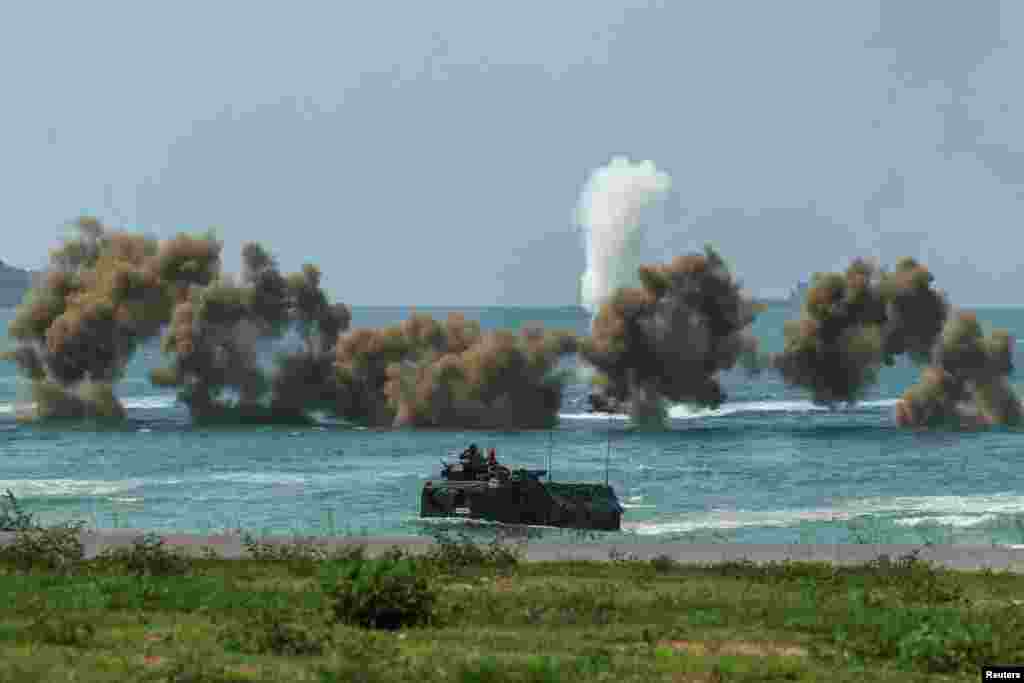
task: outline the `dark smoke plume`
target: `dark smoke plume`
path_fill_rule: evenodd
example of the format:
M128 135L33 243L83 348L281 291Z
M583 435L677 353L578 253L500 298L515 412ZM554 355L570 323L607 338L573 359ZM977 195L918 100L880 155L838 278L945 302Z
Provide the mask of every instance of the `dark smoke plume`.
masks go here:
M919 363L928 362L931 350L948 315L948 306L943 295L932 288L933 276L925 267L910 258L899 260L893 272L881 272L865 260L855 260L844 274L834 273L816 274L807 293L801 320L786 322L784 351L772 360L788 384L810 389L814 402L824 404L856 401L874 384L882 364L892 365L896 356L906 354Z
M304 266L302 272L283 276L269 253L257 243L244 245L242 285L224 276L204 286L194 286L181 293L163 341L163 351L173 355L173 365L152 371L151 378L156 385L180 387L179 395L196 421L242 422L246 421L307 422L311 410L332 406L337 392L331 365L338 334L349 326L350 310L342 304L330 304L320 286L320 271L313 265ZM276 371L269 373L262 367L259 355L259 343L281 338L291 328L298 332L303 344L302 350L278 354Z
M1007 380L1013 369L1012 359L1013 341L1007 332L998 329L985 337L975 314L959 311L946 325L934 350L931 365L923 370L920 382L906 391L896 408L897 423L903 426L924 427L947 426L971 427L998 424L1020 425L1022 414L1021 404Z
M666 265L642 266L639 270L641 288L619 288L602 304L592 324L592 336L581 343L581 356L601 373L593 403L613 406L627 404L635 422L660 424L664 421L666 401L717 407L725 400L725 394L716 376L719 371L732 368L741 362L752 368L756 366L757 342L748 329L758 312L753 302L743 294L721 257L709 245L704 253L678 257Z
M1012 370L1012 338L1004 331L995 331L986 339L974 314L962 312L952 316L945 296L932 288L933 276L924 266L908 258L900 260L892 272L878 272L873 265L861 260L854 261L845 274L818 274L807 294L802 319L785 323L785 350L773 360L788 383L810 389L816 403L856 402L875 381L882 364L892 365L897 356L904 354L925 367L919 383L907 390L895 409L897 423L902 426L929 427L943 425L971 426L1020 423L1022 407L1007 379Z

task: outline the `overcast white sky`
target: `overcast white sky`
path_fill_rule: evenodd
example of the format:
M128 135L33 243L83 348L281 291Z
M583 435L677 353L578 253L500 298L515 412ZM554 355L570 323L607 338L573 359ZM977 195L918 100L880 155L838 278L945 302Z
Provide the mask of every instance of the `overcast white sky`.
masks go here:
M225 241L226 268L237 271L243 240L264 241L287 271L315 261L333 297L357 305L560 305L572 303L584 264L582 242L570 219L589 171L618 155L651 160L673 177L673 195L649 221L649 259L663 261L712 241L754 293L783 292L812 271L842 268L854 255L876 256L889 263L906 254L926 260L956 304L1021 303L1024 279L1019 257L1024 199L1024 108L1019 75L1024 59L1024 3L972 0L863 1L627 2L524 0L515 3L378 1L370 3L219 3L8 2L0 13L0 185L5 204L0 257L18 266L41 267L64 222L83 213L162 236L216 226Z

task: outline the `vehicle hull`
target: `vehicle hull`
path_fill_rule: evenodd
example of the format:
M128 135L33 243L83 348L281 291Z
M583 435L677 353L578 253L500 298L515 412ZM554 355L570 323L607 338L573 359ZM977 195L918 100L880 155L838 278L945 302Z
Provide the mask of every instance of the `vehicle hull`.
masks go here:
M510 524L522 524L613 531L621 530L622 508L612 488L602 484L578 484L543 482L528 476L516 481L430 481L425 484L421 493L421 517L451 517L484 520Z

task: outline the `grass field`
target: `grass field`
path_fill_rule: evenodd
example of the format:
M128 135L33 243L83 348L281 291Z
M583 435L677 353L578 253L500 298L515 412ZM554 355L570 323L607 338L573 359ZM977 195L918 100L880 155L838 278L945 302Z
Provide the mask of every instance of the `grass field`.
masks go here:
M912 555L853 567L794 561L765 565L737 561L687 567L664 557L637 561L621 554L603 561L521 562L521 548L497 540L484 545L444 536L422 556L412 557L400 550L372 560L355 545L331 554L312 544L265 545L246 538L247 559L193 558L171 551L154 535L88 560L72 526L38 528L23 516L6 519L18 539L0 550L0 681L156 681L202 683L221 681L807 681L977 681L981 665L1024 663L1024 575L1002 571L956 572L931 566ZM396 627L396 613L413 625Z

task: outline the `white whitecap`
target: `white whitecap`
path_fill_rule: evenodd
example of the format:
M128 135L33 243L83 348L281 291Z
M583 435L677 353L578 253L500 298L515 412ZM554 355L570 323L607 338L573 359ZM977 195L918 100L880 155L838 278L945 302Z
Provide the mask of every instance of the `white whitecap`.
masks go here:
M670 418L679 420L720 417L738 414L769 412L796 413L829 412L829 407L815 404L810 401L788 400L773 400L771 401L758 401L732 402L724 404L718 408L700 408L685 404L676 404L669 407L668 414ZM629 415L586 412L582 413L560 413L558 418L568 420L582 420L603 421L613 420L624 421L629 420ZM896 405L899 399L883 399L879 400L861 402L848 407L842 406L836 409L840 411L862 408L890 408Z
M24 479L20 480L0 480L0 490L10 489L17 498L56 497L108 496L117 493L136 488L142 485L143 481L138 479L118 480L111 481L103 480L48 479Z
M623 528L627 528L640 535L652 535L689 533L701 530L734 529L749 527L786 527L809 523L835 522L846 524L859 518L880 517L891 519L897 525L910 527L933 524L964 528L993 522L1002 517L1024 514L1024 496L1008 492L994 494L958 496L879 497L847 500L835 506L809 509L751 511L747 510L717 510L669 515L653 520L623 523Z
M966 528L980 525L998 519L994 514L983 514L977 516L955 515L920 516L904 518L895 520L896 525L914 527L935 525L944 526L949 526L957 528Z

